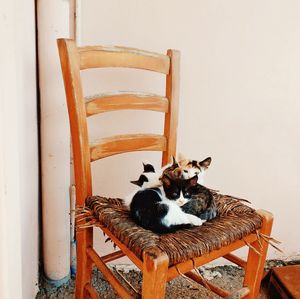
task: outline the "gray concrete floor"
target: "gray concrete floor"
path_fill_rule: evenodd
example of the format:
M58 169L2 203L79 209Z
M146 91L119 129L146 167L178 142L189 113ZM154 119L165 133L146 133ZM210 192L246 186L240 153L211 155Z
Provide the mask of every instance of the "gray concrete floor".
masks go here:
M243 271L241 268L234 266L218 266L220 267L208 268L210 269L201 268L202 274L214 284L229 291L237 289L242 286L243 275ZM178 277L167 284L166 293L165 298L170 299L176 298L177 299L221 298L200 286L195 284L182 277ZM55 298L64 299L69 299L74 298L74 292L75 282L73 278L69 283L57 289L48 290L42 289L37 296L36 299L51 299ZM111 299L115 299L119 298L98 270L94 270L93 277L93 284L99 293L101 298ZM142 277L140 272L135 269L131 269L127 267L118 266L113 268L114 272L118 275L117 271L121 273L140 293L141 290L141 285ZM266 298L263 291L262 291L259 298Z

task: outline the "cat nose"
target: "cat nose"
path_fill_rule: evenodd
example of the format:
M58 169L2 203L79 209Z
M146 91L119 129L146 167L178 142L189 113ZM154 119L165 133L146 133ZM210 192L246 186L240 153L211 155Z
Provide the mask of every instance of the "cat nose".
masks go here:
M179 206L182 206L184 204L184 200L180 199L177 201L177 202Z

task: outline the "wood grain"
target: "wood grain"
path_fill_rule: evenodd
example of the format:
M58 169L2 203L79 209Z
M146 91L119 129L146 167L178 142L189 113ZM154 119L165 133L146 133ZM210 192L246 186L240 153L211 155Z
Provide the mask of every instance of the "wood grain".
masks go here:
M85 290L88 294L87 298L88 296L92 299L100 299L100 296L99 295L93 286L89 283L88 282L85 286Z
M91 161L93 161L106 157L121 153L136 151L161 151L165 150L166 146L166 139L164 136L155 134L128 134L126 135L120 135L104 138L99 141L99 142L91 144L90 149L90 153Z
M162 161L162 166L168 164L171 160L172 156L176 157L177 133L178 122L179 106L179 91L180 69L180 53L179 51L168 49L167 54L170 58L171 63L170 66L170 71L166 78L166 96L169 101L169 112L165 114L164 134L167 139L167 146L166 151L163 152Z
M132 48L120 47L87 46L87 47L79 47L80 61L80 69L82 70L90 68L113 67L121 67L141 69L153 71L165 74L169 74L170 58L166 55L164 55L152 52L144 51Z
M63 39L58 39L58 45L64 82L68 108L71 132L74 165L74 169L76 186L76 206L83 206L86 197L92 194L90 159L86 114L81 81L79 65L79 54L75 43L73 40Z
M164 298L168 268L168 264L169 260L167 254L163 252L157 248L153 248L143 253L143 262L144 260L143 269L142 296L143 299L160 299Z
M95 115L96 114L110 111L119 110L127 110L131 109L136 110L149 110L167 113L168 111L168 99L160 96L151 94L135 93L124 93L109 94L105 94L93 97L87 98L86 105L86 112L87 116Z
M118 246L125 255L141 270L142 270L143 264L143 262L131 251L110 232L105 226L101 225L97 225L113 242L114 243Z
M238 265L243 268L247 267L246 266L246 261L240 258L233 254L229 253L225 255L222 257Z
M121 298L128 299L134 298L130 294L125 288L118 280L111 271L101 259L98 255L95 250L91 248L87 248L87 251L86 249L88 255L107 280L109 281L114 289L118 294Z
M262 254L258 255L254 250L250 248L248 254L247 263L245 269L245 276L243 284L244 287L248 287L250 289L250 293L244 298L251 299L256 299L258 296L259 290L264 269L264 265L267 253L268 243L264 240L261 241L263 247L261 247L257 239L256 241L251 244L256 250ZM269 236L271 232L273 220L273 215L267 211L261 210L256 211L261 215L263 219L263 223L260 232L268 236Z
M59 52L68 108L73 152L75 180L76 186L76 207L83 206L87 196L92 195L92 184L91 177L90 156L88 138L86 117L85 104L83 100L83 95L80 74L80 62L78 50L74 41L66 39L58 39L57 41ZM76 232L77 248L77 265L76 286L75 295L76 299L84 299L84 288L91 280L92 263L86 254L85 249L93 244L93 229L89 228L81 232Z
M219 296L224 298L230 295L230 292L227 291L222 289L206 280L204 282L204 279L195 273L191 271L190 271L185 274L185 275L193 280L198 283L205 287L208 286L211 291L219 295Z
M104 263L109 263L107 262L113 261L122 257L126 255L121 251L119 250L120 251L113 252L104 256L101 256L101 258Z
M230 252L238 249L245 246L245 244L243 240L238 240L226 246L224 246L218 250L215 250L207 254L194 258L193 261L191 260L175 265L169 268L167 281L169 281L173 279L178 276L179 272L178 274L177 267L182 274L190 271L195 268L193 267L198 267L222 256ZM249 244L253 243L257 238L256 234L251 234L244 238Z

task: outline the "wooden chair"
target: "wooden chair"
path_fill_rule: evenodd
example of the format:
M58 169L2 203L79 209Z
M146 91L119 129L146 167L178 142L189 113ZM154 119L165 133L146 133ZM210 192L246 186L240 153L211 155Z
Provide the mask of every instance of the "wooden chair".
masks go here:
M176 137L178 113L179 83L179 65L180 53L175 50L168 50L166 55L157 54L130 48L118 47L112 47L108 48L99 46L77 47L73 40L65 39L58 39L58 45L67 100L72 139L76 188L76 207L83 207L87 198L94 200L92 189L91 162L101 158L125 152L145 150L162 151L162 165L168 163L171 157L176 155ZM133 261L142 272L143 277L142 290L142 298L163 298L167 282L179 275L183 275L209 288L223 297L230 297L229 292L220 289L205 281L194 269L219 257L223 257L245 268L245 275L243 288L235 293L248 298L257 298L268 246L268 238L270 234L273 220L271 214L261 210L254 213L249 207L243 208L246 212L235 217L234 208L242 203L232 199L234 207L224 212L224 216L227 220L218 226L219 220L209 222L200 227L190 228L189 235L194 242L189 241L186 256L184 257L174 255L168 243L173 234L162 237L138 227L131 221L129 216L121 208L114 211L111 207L119 207L119 203L112 202L106 199L96 197L99 203L98 207L89 200L88 206L100 213L98 226L107 234L120 250L107 255L100 257L93 248L93 228L88 228L77 231L77 257L76 298L100 298L91 284L91 277L93 264L97 266L121 298L131 298L139 296L122 285L108 268L106 263L126 255ZM84 99L80 71L91 68L101 68L105 67L117 67L142 69L166 74L166 96L141 95L137 93L128 93L109 96L99 96L88 102ZM105 138L99 143L90 145L87 127L87 117L98 113L122 109L138 109L159 111L165 113L164 135L134 134ZM134 236L123 237L124 233L115 232L116 225L110 223L111 216L117 224L123 219L126 227L134 228L142 237L133 240ZM245 246L249 246L248 259L244 261L229 252ZM217 245L208 245L214 241L214 237L208 231L213 230L223 232ZM145 236L155 240L148 246L144 248L137 243ZM193 247L193 243L197 243L199 233L208 235L207 241ZM251 223L250 228L231 239L232 234ZM176 232L176 238L180 238L183 232ZM255 225L251 222L253 218L258 219ZM239 218L244 218L242 224L238 224ZM223 225L228 226L228 234L226 229L222 230ZM221 198L227 202L231 200L227 197Z

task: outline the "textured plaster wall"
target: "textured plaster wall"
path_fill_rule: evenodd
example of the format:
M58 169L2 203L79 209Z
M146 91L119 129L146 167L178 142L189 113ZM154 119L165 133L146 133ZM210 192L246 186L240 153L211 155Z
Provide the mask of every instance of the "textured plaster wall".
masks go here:
M37 293L38 271L38 156L37 133L36 70L35 32L35 14L34 1L11 0L6 2L2 1L0 5L0 32L1 36L0 65L0 186L0 298L7 299L16 298L33 299Z
M271 249L268 257L296 257L300 253L299 216L300 202L300 118L300 83L300 2L296 0L242 1L237 0L221 1L187 1L159 0L105 1L81 1L78 32L81 44L125 45L164 53L167 48L180 49L182 54L180 118L178 136L178 149L189 157L201 159L212 155L213 161L206 179L207 185L222 192L250 199L254 207L270 210L275 216L273 235L283 242L284 255L280 255ZM94 167L95 193L119 196L126 194L132 190L128 180L136 179L141 171L141 161L147 159L158 165L159 154L138 153L109 158L105 161L96 162ZM149 91L163 93L163 76L128 70L108 70L108 76L103 78L104 70L85 73L85 91L90 94L98 91L131 90ZM111 113L104 116L100 125L96 127L91 119L93 135L97 131L105 136L125 132L158 132L162 117L150 112L138 117L136 112L129 111ZM130 131L124 131L125 124ZM97 72L98 79L93 78ZM103 252L108 248L100 248Z

